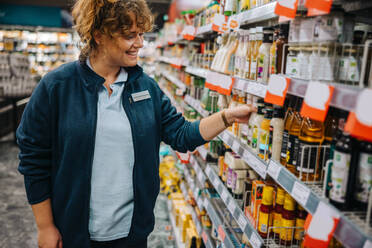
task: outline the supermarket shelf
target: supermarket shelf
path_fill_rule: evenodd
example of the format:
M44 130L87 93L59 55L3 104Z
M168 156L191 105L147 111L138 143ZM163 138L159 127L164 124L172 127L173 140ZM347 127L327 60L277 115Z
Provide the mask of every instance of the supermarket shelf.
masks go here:
M198 37L213 33L214 31L212 29L212 24L208 24L198 28L196 34Z
M210 116L209 115L210 113L206 110L202 108L200 101L195 99L189 95L186 95L184 99L185 102L196 110L204 117Z
M354 110L356 103L357 98L359 93L362 89L358 87L338 84L332 82L330 85L335 87L332 99L331 100L330 105L334 107L348 111ZM288 94L295 95L295 96L304 97L306 93L307 87L309 80L303 80L299 79L291 78L291 82L288 89Z
M210 181L211 182L232 215L238 224L241 229L249 239L251 244L254 248L263 246L264 242L248 219L232 197L231 195L219 178L214 170L211 165L207 165L207 167L205 171Z
M188 170L186 166L184 171L185 177L190 189L191 189L193 196L196 202L199 209L203 209L203 202L202 197L200 194L200 189L197 185L195 181L191 178L190 172Z
M226 130L227 131L222 132L218 137L226 144L231 147L232 150L237 154L253 169L264 179L266 178L267 170L267 165L265 161L264 161L252 152L246 145L241 143L241 141L236 138L232 133Z
M209 232L204 229L201 224L198 218L194 209L192 211L192 218L196 226L197 231L199 236L203 238L202 239L204 243L207 248L214 248L215 246L211 238L210 237ZM185 184L182 182L180 186L181 188L181 190L186 200L188 196Z
M278 17L274 12L276 4L276 2L272 2L272 3L267 4L256 8L245 11L237 15L238 21L239 19L240 26L269 20Z
M197 149L195 149L199 152L200 156L204 159L202 160L206 160L208 153L208 152L204 145L197 147Z
M267 89L267 85L256 82L256 81L244 79L236 77L235 78L235 82L233 86L234 89L237 89L256 96L264 98L266 94Z
M204 208L205 208L213 224L217 229L219 236L226 248L236 248L231 239L224 226L224 224L222 220L220 218L209 199L205 197L203 201Z
M172 58L161 56L163 57L158 58L157 61L165 63L170 64L176 67L184 67L188 66L188 62L183 59L177 58Z
M173 215L170 213L169 216L171 223L175 238L177 246L177 248L185 248L185 244L183 243L182 243L180 235L179 229L176 225L175 219ZM170 200L168 200L168 207L169 213L170 211L171 213L172 205L172 204Z
M206 78L206 77L208 70L200 68L193 67L191 66L187 66L185 71L188 73L195 75L202 78Z
M162 75L177 86L179 88L184 91L186 90L186 86L183 82L172 75L171 75L167 72L162 72Z

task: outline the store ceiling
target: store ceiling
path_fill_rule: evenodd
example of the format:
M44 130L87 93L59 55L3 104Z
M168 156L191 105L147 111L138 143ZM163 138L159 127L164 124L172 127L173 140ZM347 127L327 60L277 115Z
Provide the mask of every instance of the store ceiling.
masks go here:
M25 5L42 6L59 7L65 9L69 11L73 5L75 1L76 0L48 0L50 1L42 0L1 0L1 3L8 4ZM172 1L173 0L146 0L146 1L149 5L156 19L155 23L158 28L163 26L163 15L168 13L169 6Z

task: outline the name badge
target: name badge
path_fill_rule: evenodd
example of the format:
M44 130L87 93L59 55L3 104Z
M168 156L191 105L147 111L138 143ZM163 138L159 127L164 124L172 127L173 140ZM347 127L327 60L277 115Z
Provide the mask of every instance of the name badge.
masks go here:
M151 97L148 90L144 90L146 91L143 91L131 94L133 101L136 102L151 98Z

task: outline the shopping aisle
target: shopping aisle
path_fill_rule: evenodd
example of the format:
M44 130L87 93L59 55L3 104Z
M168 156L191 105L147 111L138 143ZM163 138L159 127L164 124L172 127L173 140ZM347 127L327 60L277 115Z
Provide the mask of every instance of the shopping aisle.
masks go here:
M37 231L30 205L27 203L24 185L23 178L19 173L17 169L18 165L18 148L12 140L12 134L1 141L0 142L0 225L0 247L5 248L16 248L14 247L32 248L37 247Z

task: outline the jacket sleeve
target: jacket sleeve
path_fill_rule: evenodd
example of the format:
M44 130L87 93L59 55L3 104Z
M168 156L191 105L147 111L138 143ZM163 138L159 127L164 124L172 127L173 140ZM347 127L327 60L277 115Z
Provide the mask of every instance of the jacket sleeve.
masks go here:
M200 121L190 122L186 121L182 114L177 112L176 108L172 105L169 98L161 91L161 105L162 117L161 121L162 129L162 139L165 143L169 144L172 148L180 152L193 151L197 147L207 142L202 138L199 129Z
M35 204L43 201L50 197L51 187L50 183L51 167L51 123L49 98L45 84L42 80L35 89L25 109L19 126L16 133L17 140L20 150L19 157L20 161L18 169L20 173L24 175L24 179L28 202L31 204Z

